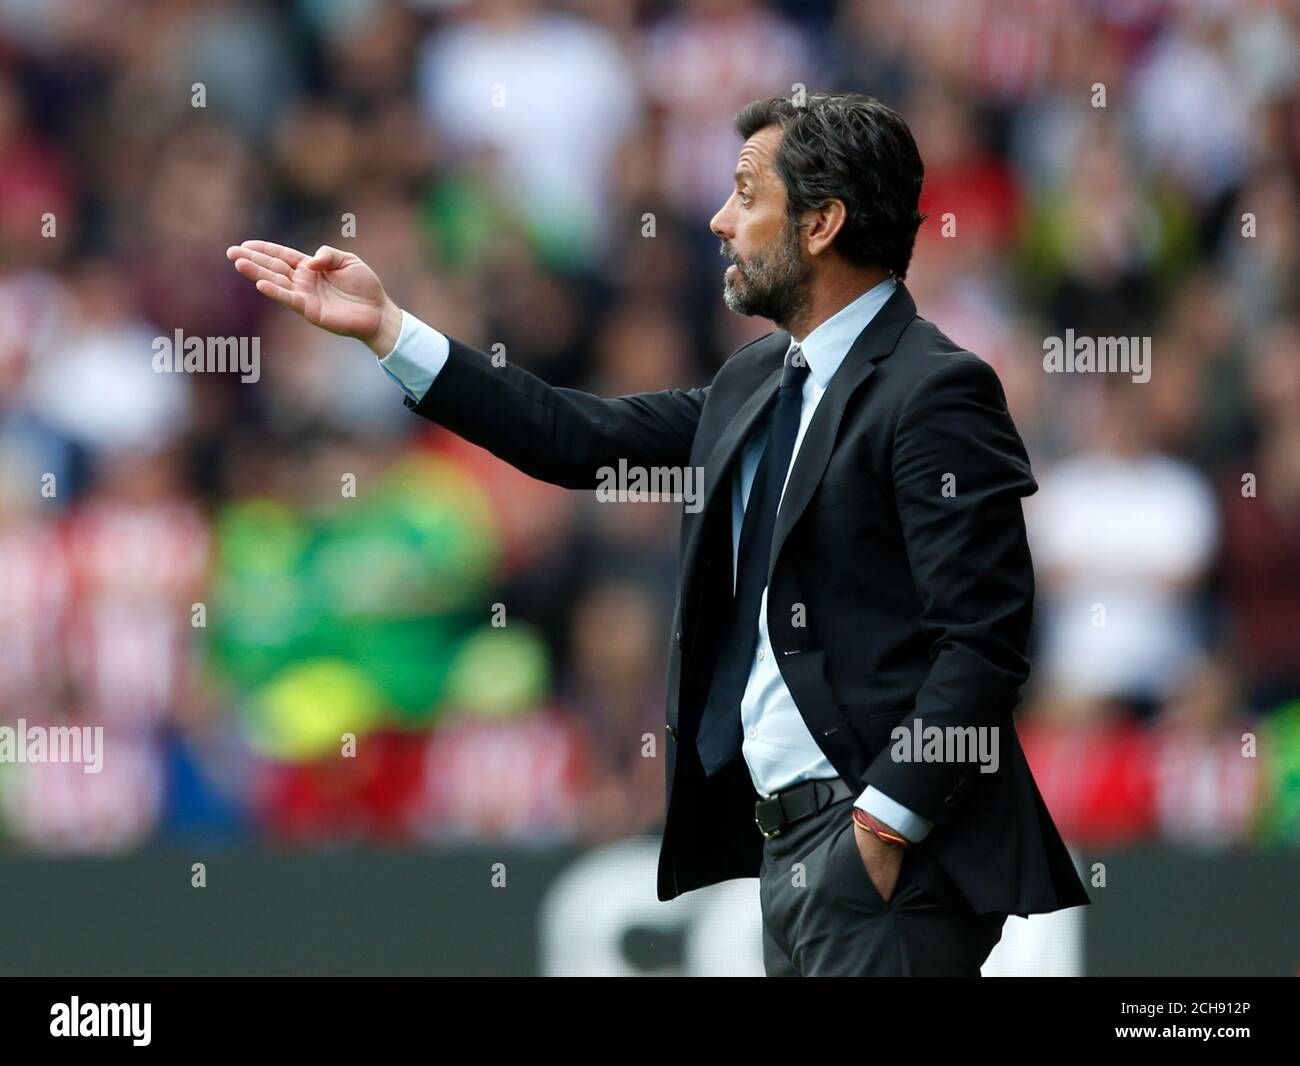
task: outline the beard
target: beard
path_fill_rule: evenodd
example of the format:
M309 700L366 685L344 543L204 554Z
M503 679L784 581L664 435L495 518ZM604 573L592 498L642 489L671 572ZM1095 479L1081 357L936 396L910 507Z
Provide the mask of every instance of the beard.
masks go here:
M743 261L736 260L728 252L725 243L720 252L735 263L736 271L727 273L724 280L724 301L729 309L738 314L768 318L782 328L798 320L806 309L809 301L808 286L811 270L803 256L798 237L798 229L791 219L786 225L774 246Z

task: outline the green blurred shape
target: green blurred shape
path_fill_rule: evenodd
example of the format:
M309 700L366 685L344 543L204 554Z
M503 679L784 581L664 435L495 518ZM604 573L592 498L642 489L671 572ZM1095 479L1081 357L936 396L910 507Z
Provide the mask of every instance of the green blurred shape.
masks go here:
M523 231L523 226L518 216L494 190L490 178L468 169L447 177L430 186L421 205L423 222L434 243L440 259L451 268L470 270L482 264L495 238L500 234Z
M465 641L451 666L445 692L446 702L459 713L482 718L502 718L517 715L535 709L547 699L550 686L550 664L546 645L534 627L514 622L507 627L482 629Z
M1259 728L1259 755L1262 759L1263 793L1261 797L1260 815L1253 835L1258 843L1273 845L1300 845L1300 699L1280 706L1261 721Z
M341 539L351 538L358 555L355 568L367 589L355 601L363 614L367 604L383 604L383 614L443 614L464 608L481 615L487 610L483 595L500 562L500 536L488 497L479 484L456 462L434 454L423 453L406 456L386 469L364 507L338 519L336 535Z
M451 268L468 271L482 266L502 238L521 238L535 257L547 268L558 271L572 271L590 265L602 217L590 204L552 205L543 217L529 217L496 190L494 177L470 166L431 185L425 194L421 208L422 220L441 261Z
M337 627L331 646L341 658L360 664L385 696L387 708L394 723L407 729L431 723L439 713L450 670L458 651L464 644L468 623L461 617L443 619L431 618L376 620L363 624Z
M321 596L319 624L315 636L319 653L341 657L362 667L384 692L391 710L405 723L428 720L437 708L451 660L467 632L489 612L488 585L500 559L499 538L490 506L481 488L454 461L423 453L395 462L358 506L343 509L321 532L307 558L307 579Z
M215 527L216 561L208 620L214 669L239 686L252 687L266 682L285 662L307 653L320 610L310 585L303 580L303 567L313 532L290 507L276 500L256 499L230 504L218 514Z
M326 659L353 667L381 698L382 710L396 725L426 725L440 708L450 666L465 638L490 612L490 582L500 561L500 538L488 496L457 461L420 451L398 459L358 497L310 515L299 514L280 501L248 500L225 509L217 522L218 560L210 618L213 664L222 682L247 692L279 680L293 664Z

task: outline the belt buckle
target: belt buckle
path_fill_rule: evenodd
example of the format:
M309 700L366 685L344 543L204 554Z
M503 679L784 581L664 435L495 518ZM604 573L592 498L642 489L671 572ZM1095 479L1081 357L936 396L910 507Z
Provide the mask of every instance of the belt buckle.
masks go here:
M764 828L759 818L756 813L755 818L755 824L764 840L770 840L780 835L783 829L779 827L773 830L769 831ZM775 799L782 818L784 820L784 812L781 806L779 793L770 795L763 795L760 803Z

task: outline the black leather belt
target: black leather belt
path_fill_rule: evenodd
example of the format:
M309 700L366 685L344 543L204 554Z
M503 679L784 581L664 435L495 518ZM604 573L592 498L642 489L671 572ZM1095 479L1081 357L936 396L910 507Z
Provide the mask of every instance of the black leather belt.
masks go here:
M772 795L763 797L755 803L755 822L763 838L769 839L778 835L787 828L817 813L832 803L853 796L854 792L839 778L829 778L802 782Z

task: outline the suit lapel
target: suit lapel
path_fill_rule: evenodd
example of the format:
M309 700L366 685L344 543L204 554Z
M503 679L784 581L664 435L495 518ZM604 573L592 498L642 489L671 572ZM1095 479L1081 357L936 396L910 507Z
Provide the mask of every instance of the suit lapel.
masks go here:
M769 583L783 544L816 490L831 456L841 420L849 400L873 372L878 362L894 350L903 331L917 315L914 302L900 281L892 296L857 337L821 399L799 447L776 518L767 578Z
M709 477L705 487L704 510L708 509L714 494L731 485L733 465L760 418L766 414L774 402L782 371L782 362L778 359L775 367L765 375L720 436L706 460L704 468ZM789 335L782 333L779 351L782 358L789 345Z
M730 487L735 464L745 443L759 420L768 410L774 401L781 374L784 355L789 346L789 334L780 330L761 342L763 347L755 353L754 385L749 388L749 395L718 438L704 462L704 498L698 519L690 527L687 541L683 547L683 588L689 588L704 527L715 506L718 495L725 492L726 506L722 507L730 523Z

